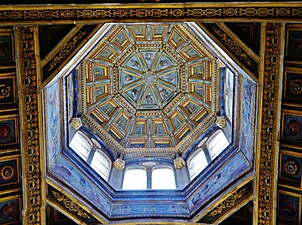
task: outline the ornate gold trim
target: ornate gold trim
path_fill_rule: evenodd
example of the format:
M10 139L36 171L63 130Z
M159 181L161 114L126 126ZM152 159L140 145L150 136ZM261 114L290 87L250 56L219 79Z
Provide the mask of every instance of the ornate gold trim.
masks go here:
M177 4L131 4L123 5L119 4L89 5L85 4L79 5L30 5L25 8L22 6L2 6L0 12L0 23L15 24L26 24L30 23L39 24L43 23L47 25L50 21L52 24L59 23L73 23L82 21L95 23L100 22L113 22L117 20L127 20L156 19L160 18L163 20L210 20L228 20L235 21L232 19L243 20L248 20L252 18L259 21L270 20L277 21L275 20L284 21L289 19L296 20L301 20L302 14L302 4L298 2L283 3L271 2L269 7L266 3L249 3L247 2L234 5L234 3L199 3Z
M67 35L49 52L41 62L41 66L43 67L59 53L57 52L62 52L62 54L64 54L68 51L63 52L61 49L62 49L69 44L68 43L73 36L77 37L76 38L80 35L78 35L79 30L84 26L82 25L76 25L75 27L71 29ZM52 65L55 63L51 63Z
M260 88L260 95L259 110L258 114L260 119L258 126L258 134L257 161L256 171L257 175L256 184L256 191L255 195L257 196L254 207L254 224L259 224L271 225L275 224L276 194L275 190L277 181L276 175L277 171L278 148L278 137L280 112L279 114L277 109L281 109L281 100L280 85L282 73L282 62L281 58L282 54L282 45L281 38L284 32L284 25L279 23L268 23L262 27L262 40L261 71L259 75L259 78L262 84Z
M229 27L224 23L218 22L220 23L216 23L221 27L219 28L223 29L225 33L229 35L232 39L236 39L243 50L252 58L257 62L259 62L260 58L251 48L247 46L245 42L240 39L235 33L231 31Z
M58 202L62 202L65 208L71 212L77 214L80 218L89 219L90 219L90 217L88 213L87 213L74 202L61 193L57 191L53 190L52 193L53 194L56 201Z
M67 190L63 190L55 181L48 179L46 184L47 188L47 203L52 205L53 206L57 209L62 211L69 215L72 219L80 223L83 223L80 218L91 221L95 220L97 223L104 224L107 222L104 219L100 218L100 216L84 205L67 192ZM55 198L51 198L51 194L52 195L58 196ZM57 193L55 195L53 191Z
M65 65L75 54L95 33L103 24L93 27L89 27L89 29L84 25L79 25L74 28L53 50L50 54L46 56L45 60L42 61L43 71L45 77L43 77L43 86L56 75L58 74Z
M231 213L237 210L239 205L239 207L241 207L251 200L253 196L253 182L251 179L249 182L235 190L235 191L222 201L219 203L215 205L215 207L210 210L207 210L207 213L199 220L202 222L210 222L211 218L213 219L212 223L213 222L217 223L221 221ZM207 216L208 220L205 219Z
M251 53L251 50L248 51L248 47L246 47L244 43L227 29L225 25L221 23L214 23L210 24L204 23L197 23L212 39L216 41L219 45L241 68L255 80L257 80L256 76L257 74L259 58L255 58L254 54Z
M248 179L240 183L238 186L234 185L229 189L229 194L226 195L219 200L219 201L212 205L202 210L204 212L194 219L194 221L199 222L209 223L212 222L216 224L216 223L220 223L222 220L226 218L239 209L253 198L253 194L254 184L252 184L254 181L254 177L250 176ZM205 217L210 214L214 214L216 209L225 204L228 200L233 198L233 200L235 195L236 197L238 191L242 191L242 189L247 190L246 188L250 189L250 191L248 191L247 196L240 196L243 198L236 198L234 203L238 205L232 208L225 208L221 211L219 212L220 216L219 216L215 219L212 221L205 220ZM235 201L239 200L239 202Z
M43 166L43 159L41 159L41 146L42 148L41 139L41 117L39 111L41 114L40 78L38 51L38 31L37 27L31 26L26 27L17 27L18 51L18 73L20 92L20 102L21 120L20 125L22 132L21 139L23 174L24 201L23 218L23 224L44 224L45 212L44 208L45 204L44 189L43 184L44 182L42 170Z

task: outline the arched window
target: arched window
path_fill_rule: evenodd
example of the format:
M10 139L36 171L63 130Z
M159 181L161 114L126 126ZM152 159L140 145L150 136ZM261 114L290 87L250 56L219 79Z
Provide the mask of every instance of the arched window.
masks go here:
M226 75L225 79L224 88L225 102L226 116L231 120L232 120L233 112L233 104L234 86L234 73L227 68L226 69Z
M127 169L124 176L123 188L124 190L147 189L147 174L145 169L141 168L134 168L132 169Z
M79 132L76 132L69 145L83 160L87 161L88 158L92 148L92 144L91 142L82 132L78 131Z
M152 183L151 185L152 189L174 189L176 188L174 172L172 168L154 168L152 171Z
M80 131L79 131L77 132L76 132L69 145L69 147L73 149L87 164L91 166L91 168L95 170L101 177L107 181L109 177L112 162L111 161L106 155L106 154L101 151L101 147L98 142L94 139L89 139L85 134Z
M218 130L211 136L207 142L207 148L210 156L212 160L216 158L229 144L228 140L227 139L222 130Z
M202 148L198 148L194 154L189 158L188 163L188 168L190 176L190 179L193 180L199 173L205 169L208 164L208 162L204 151Z
M204 170L209 164L212 161L229 145L229 143L227 139L222 130L217 130L216 132L209 137L204 138L206 139L201 140L197 147L189 158L187 162L190 179L192 180Z
M96 151L93 156L91 163L91 166L103 179L108 180L111 166L111 162L109 158L103 153L99 151Z

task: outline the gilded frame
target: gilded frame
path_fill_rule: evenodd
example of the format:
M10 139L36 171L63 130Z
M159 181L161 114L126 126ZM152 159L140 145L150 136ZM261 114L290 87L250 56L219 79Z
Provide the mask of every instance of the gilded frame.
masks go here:
M284 181L279 181L279 185L282 186L291 188L295 189L300 190L302 189L302 176L301 176L299 181L300 185L289 184L289 183L285 181L288 181L290 182L294 180L287 177L284 177L282 171L283 173L281 166L284 155L291 156L287 158L294 158L292 157L301 158L302 160L302 153L298 152L288 151L290 150L284 150L284 148L281 148L280 153L280 158L278 174L279 179L284 179ZM297 160L296 159L292 159L294 162L289 161L287 162L288 166L294 167L293 168L294 170L292 171L288 171L288 173L292 173L292 175L295 175L296 172L295 169L297 169L301 170L298 165L295 164Z
M16 177L16 181L12 182L9 182L5 184L0 184L5 187L6 186L14 184L20 184L21 182L21 162L20 155L15 155L17 156L6 156L0 157L0 162L3 163L9 161L15 161L15 164L16 168L14 168L18 171L11 171L15 173L15 174L11 174L12 177L15 175ZM1 177L4 181L6 179L4 178L3 177L4 169L6 169L2 167L2 169L0 166L1 176ZM11 169L10 166L6 166L10 169ZM6 178L7 180L12 179L10 178Z
M3 203L10 204L14 204L13 206L11 205L10 206L14 207L16 202L17 202L18 206L18 211L16 211L14 212L14 216L18 216L20 218L15 218L15 220L9 219L6 221L2 221L0 222L5 222L6 225L15 224L18 222L21 222L22 218L22 207L19 206L22 206L22 196L20 195L16 195L14 196L7 197L3 198L0 198L0 205L2 209L3 207ZM16 210L16 208L11 209L14 210ZM5 208L5 205L4 206Z
M289 213L288 210L281 213L281 209L283 211L280 207L277 209L278 214L278 218L281 219L287 220L291 222L293 222L299 224L301 223L301 209L302 199L300 194L298 194L282 190L278 190L278 202L282 201L281 200L281 196L284 195L285 197L285 195L289 196L293 199L294 198L298 199L298 211L297 220L294 219L291 213L291 210ZM293 200L286 199L289 201L293 202ZM287 208L285 207L284 207L285 209ZM290 203L293 204L295 203ZM288 204L290 204L289 202ZM286 215L287 214L289 215Z
M5 109L4 109L1 107L0 112L8 109L6 109L6 108L10 106L13 105L17 105L17 90L16 77L16 73L14 72L3 72L2 74L0 70L0 94L1 92L0 99L0 106L3 106L5 107ZM10 79L11 81L11 85L12 86L4 84L7 82L2 82L2 80L8 80ZM5 102L1 102L2 99L12 99ZM5 88L7 88L6 90L7 92L5 96Z
M297 37L293 37L291 36L291 32L298 32L298 37L301 33L302 35L302 25L300 24L287 24L286 29L286 38L287 42L285 44L285 50L286 48L285 55L285 62L290 63L297 64L301 63L302 59L302 57L300 57L298 52L302 53L302 48L301 50L299 49L300 47L299 45L301 40ZM297 47L298 47L298 49L294 49ZM295 45L299 44L298 45L298 46Z
M301 143L302 143L302 130L297 127L298 124L302 124L302 112L298 112L293 110L285 109L283 111L282 109L281 129L281 137L282 141L286 142L287 141L292 141L296 143L296 144Z
M302 105L302 68L294 67L285 67L284 74L284 79L283 98L283 104L299 107L301 107ZM293 86L295 81L296 83L296 90L295 88L290 86L292 84ZM301 84L301 89L299 89L299 84ZM290 76L295 77L291 79ZM302 31L302 25L301 27L301 33Z
M13 30L9 29L1 29L0 32L0 51L0 68L2 67L6 68L5 64L12 64L13 66L15 59L15 50L14 45ZM6 53L7 53L9 54L7 55ZM6 39L5 37L6 35ZM5 51L9 51L7 52ZM8 42L10 43L7 43Z
M6 147L13 147L19 144L19 121L17 113L12 115L10 115L0 116L0 142L1 146Z

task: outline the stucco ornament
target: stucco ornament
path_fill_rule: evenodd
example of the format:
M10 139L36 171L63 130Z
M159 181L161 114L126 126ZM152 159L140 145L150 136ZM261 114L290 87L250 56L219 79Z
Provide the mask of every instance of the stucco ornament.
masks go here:
M72 123L72 129L73 127L76 131L77 130L83 125L81 119L82 118L72 118L71 125Z
M182 169L186 164L185 160L182 158L178 156L174 161L174 167L177 169Z
M226 120L225 116L218 116L216 120L216 125L220 127L220 128L224 128L226 125Z
M118 158L114 161L113 166L118 170L123 170L125 167L125 161L123 159L119 158Z

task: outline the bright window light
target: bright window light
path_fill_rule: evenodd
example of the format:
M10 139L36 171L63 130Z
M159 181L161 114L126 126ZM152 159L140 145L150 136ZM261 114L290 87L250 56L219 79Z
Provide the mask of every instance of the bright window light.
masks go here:
M226 137L223 132L223 131L220 130L216 132L208 143L208 149L210 156L212 160L216 158L229 144L229 143Z
M103 179L108 180L109 175L111 166L111 162L105 155L100 152L96 151L93 157L91 164L91 166Z
M175 181L174 172L172 169L168 168L157 168L152 170L152 189L174 189L176 188Z
M196 151L198 152L192 156L188 161L188 167L191 180L193 180L199 173L205 169L208 164L208 162L206 158L206 156L202 148L200 148Z
M136 190L147 189L147 175L145 170L143 169L127 169L124 177L123 188L125 190Z
M78 132L77 132L72 139L72 140L69 145L80 157L86 161L88 157L92 147L88 140L87 139L82 133Z

